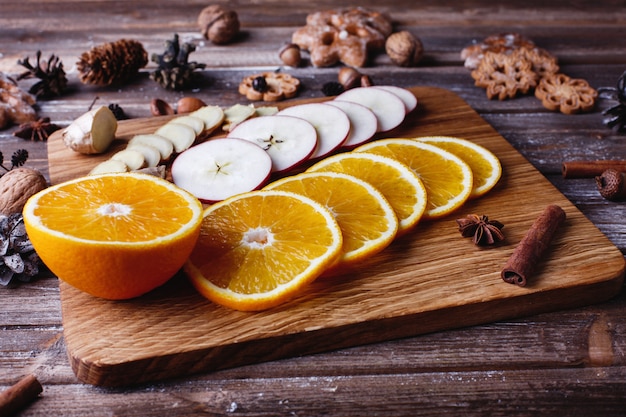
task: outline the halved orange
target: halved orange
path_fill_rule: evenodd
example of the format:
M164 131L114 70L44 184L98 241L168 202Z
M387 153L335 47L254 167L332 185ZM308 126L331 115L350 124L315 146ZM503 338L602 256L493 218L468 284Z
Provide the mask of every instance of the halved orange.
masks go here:
M202 216L202 205L195 197L171 183L155 176L136 173L117 173L87 176L52 186L38 193L29 199L23 211L26 231L36 251L44 263L63 281L91 295L108 299L126 299L139 296L165 283L180 269L191 252L199 235Z
M357 148L352 152L362 152L373 153L393 158L398 160L411 168L423 182L427 193L427 206L423 218L432 219L440 218L452 212L462 206L469 197L472 189L473 179L473 174L468 164L455 155L436 146L410 139L402 138L389 138L371 142Z
M306 172L292 176L283 178L267 185L264 189L283 190L304 195L327 207L334 216L341 230L343 238L343 245L340 258L333 267L340 268L346 268L358 263L381 251L391 243L396 235L398 228L398 221L392 207L382 194L370 184L351 175L333 172Z
M454 137L440 136L417 137L416 140L434 145L455 154L469 165L473 174L473 185L470 199L476 198L482 196L491 190L498 182L502 174L502 169L501 164L496 155L484 147L468 140Z
M215 303L242 311L256 311L271 308L287 301L299 293L338 259L342 245L341 230L331 213L322 205L302 195L276 190L260 190L237 195L212 205L205 210L199 239L184 268L195 288L204 296Z
M323 159L307 169L308 172L328 171L349 174L368 182L381 192L391 205L399 219L398 235L402 235L415 227L421 218L425 210L427 201L426 190L421 180L410 168L396 160L388 157L371 153L347 152L334 155Z

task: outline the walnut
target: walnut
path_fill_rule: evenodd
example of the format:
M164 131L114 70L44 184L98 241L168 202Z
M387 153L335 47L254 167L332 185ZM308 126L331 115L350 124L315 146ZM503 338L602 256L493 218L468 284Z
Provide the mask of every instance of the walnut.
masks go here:
M43 175L38 171L33 169L21 167L10 170L0 178L0 214L7 215L21 212L27 200L33 195L47 187L47 182Z
M198 25L203 36L215 44L219 45L226 44L233 40L239 32L240 26L237 13L235 11L224 8L219 5L211 5L204 8L200 13L198 17Z
M385 49L392 62L401 67L408 67L416 65L421 59L423 55L423 46L420 40L411 33L407 31L401 31L392 34L386 39Z

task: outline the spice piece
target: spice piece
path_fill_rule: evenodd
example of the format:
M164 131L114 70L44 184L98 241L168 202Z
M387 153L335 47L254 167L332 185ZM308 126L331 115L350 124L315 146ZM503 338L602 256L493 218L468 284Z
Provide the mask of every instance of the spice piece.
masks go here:
M26 140L37 141L46 141L51 134L61 128L61 127L51 122L50 117L44 117L37 120L20 124L17 130L12 134L15 136Z
M501 277L505 282L521 286L525 286L528 280L534 272L536 267L548 248L557 229L564 221L566 217L565 213L561 207L557 205L549 205L534 222L529 230L515 249L513 253L506 263L501 273Z
M606 169L613 169L622 172L626 172L626 160L593 160L589 161L579 160L567 161L562 163L562 175L564 179L581 178L593 178L602 174Z
M0 415L4 416L8 416L16 413L35 400L44 389L34 375L28 375L12 386L0 393Z
M333 81L331 81L323 84L322 89L321 88L322 92L325 96L336 96L344 92L345 90L344 86L341 83Z
M456 220L460 232L463 237L471 237L474 244L481 246L488 245L492 245L497 242L504 240L505 237L501 230L504 226L502 223L496 220L489 220L488 216L484 215L470 214L464 218Z
M603 171L601 175L595 178L598 189L601 195L608 200L615 201L626 199L626 192L625 179L626 173L618 171L614 169L608 169Z

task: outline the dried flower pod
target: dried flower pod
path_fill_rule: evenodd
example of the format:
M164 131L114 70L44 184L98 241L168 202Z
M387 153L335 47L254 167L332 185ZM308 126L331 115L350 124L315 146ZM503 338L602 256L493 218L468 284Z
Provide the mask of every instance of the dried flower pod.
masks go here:
M293 43L286 43L279 51L279 56L283 63L288 66L293 67L298 67L301 62L301 51L299 46Z
M15 279L24 282L29 282L33 277L39 273L40 260L29 239L24 226L22 213L14 213L8 216L0 215L0 285L7 286Z
M501 230L504 226L502 223L496 220L489 220L488 216L482 215L470 214L463 218L456 220L460 232L463 237L471 237L474 244L481 246L492 245L505 239L504 235Z
M615 201L626 199L626 173L618 171L614 169L607 169L599 176L595 177L596 184L601 195L608 200Z
M117 41L103 44L95 47L88 51L83 53L76 65L79 72L79 77L82 83L104 86L123 84L136 76L139 70L145 66L148 62L148 56L146 51L141 43L133 40L122 39Z
M7 215L15 213L21 213L26 201L33 195L47 187L47 182L44 176L38 171L30 168L20 167L9 171L0 178L0 214Z
M207 65L194 62L188 62L189 56L191 52L195 51L195 46L189 43L180 44L179 36L176 33L172 40L165 41L165 50L163 54L153 54L151 60L158 64L158 68L150 74L150 78L166 89L179 90L184 90L191 82L195 69L203 69Z
M64 70L63 65L58 56L51 55L47 61L41 61L41 51L38 50L36 54L36 63L34 67L27 57L22 60L18 60L18 64L24 67L28 70L17 77L18 81L23 79L34 78L41 79L30 87L29 93L37 97L48 98L61 95L66 90L68 81Z
M51 122L50 117L44 117L37 120L20 124L17 130L12 134L15 136L26 140L37 141L46 141L51 134L61 128L61 127Z
M239 32L240 26L237 13L235 11L227 9L219 5L211 5L204 8L200 13L198 17L198 23L201 32L204 37L214 43L219 45L226 44L233 40Z
M408 67L416 65L421 59L423 55L423 46L420 40L411 33L407 31L401 31L392 34L388 37L385 44L385 48L388 55L395 64L402 67Z

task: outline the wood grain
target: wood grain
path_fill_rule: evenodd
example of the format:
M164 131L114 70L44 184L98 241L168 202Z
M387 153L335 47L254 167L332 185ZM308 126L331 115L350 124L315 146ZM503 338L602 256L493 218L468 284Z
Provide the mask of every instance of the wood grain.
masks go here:
M488 322L588 304L608 299L618 293L623 282L624 258L618 249L504 139L460 98L450 91L429 87L413 87L413 91L420 101L420 106L400 127L386 136L412 137L430 135L449 135L467 138L487 147L500 158L505 173L498 186L487 196L467 204L457 213L435 222L423 222L413 233L398 240L367 264L347 274L316 281L298 298L280 307L260 313L241 313L217 306L199 296L180 273L163 287L141 298L124 302L112 302L93 298L61 282L61 299L65 340L72 367L78 378L90 384L112 386L125 385L226 368ZM501 268L536 217L547 204L559 204L567 213L566 223L557 234L552 249L527 287L523 288L504 283L499 276ZM503 246L481 250L459 235L454 219L468 213L483 213L504 223L507 238ZM53 182L88 171L96 159L68 154L72 152L60 147L58 136L49 141L50 174ZM154 118L120 123L122 139L135 132L154 129L159 123Z

